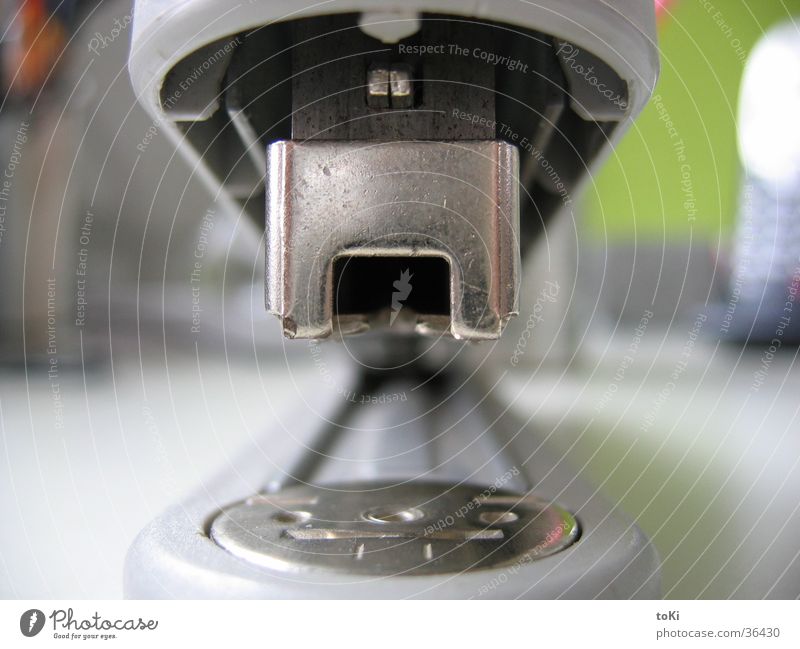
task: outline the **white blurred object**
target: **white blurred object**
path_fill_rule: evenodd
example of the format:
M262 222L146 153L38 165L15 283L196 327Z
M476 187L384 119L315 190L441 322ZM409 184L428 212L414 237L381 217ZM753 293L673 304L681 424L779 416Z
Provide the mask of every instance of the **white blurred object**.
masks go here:
M739 111L739 149L746 172L782 191L800 195L800 124L797 119L800 114L800 29L792 20L770 30L755 47L746 65L741 88Z
M366 12L361 15L359 25L365 33L387 44L395 43L416 33L420 26L419 12L399 11L397 12Z
M792 308L800 283L800 126L797 117L800 112L800 31L792 20L770 30L756 46L746 65L740 95L738 139L744 174L741 187L732 276L729 285L729 296L720 330L734 340L773 341L778 337L786 343L800 341L800 329L797 318L792 319Z

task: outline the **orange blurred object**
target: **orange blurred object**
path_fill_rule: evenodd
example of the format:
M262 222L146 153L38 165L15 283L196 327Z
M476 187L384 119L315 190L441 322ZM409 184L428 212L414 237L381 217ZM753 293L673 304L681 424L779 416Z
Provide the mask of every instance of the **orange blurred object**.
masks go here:
M55 17L50 15L46 9L44 0L22 0L19 12L13 21L17 24L17 38L8 41L3 53L3 63L5 75L10 85L10 92L17 95L28 96L38 91L43 85L61 52L66 41L65 29Z

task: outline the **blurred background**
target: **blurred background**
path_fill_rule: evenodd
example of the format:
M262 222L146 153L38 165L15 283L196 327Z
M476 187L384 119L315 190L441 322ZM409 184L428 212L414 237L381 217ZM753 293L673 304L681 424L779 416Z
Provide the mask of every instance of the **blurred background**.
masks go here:
M667 0L657 3L662 70L655 96L616 151L589 177L582 198L550 224L527 268L520 316L491 354L503 393L526 422L644 529L662 554L665 597L800 597L800 370L797 366L797 314L786 308L800 283L800 190L798 128L800 76L800 0ZM247 442L289 425L320 387L318 364L306 344L285 342L263 306L263 229L223 196L216 195L137 102L125 70L132 26L129 0L0 0L0 518L0 597L120 597L123 556L136 533L161 510L201 486ZM348 348L324 345L324 359L333 372L347 372ZM517 365L509 362L527 325L536 328Z

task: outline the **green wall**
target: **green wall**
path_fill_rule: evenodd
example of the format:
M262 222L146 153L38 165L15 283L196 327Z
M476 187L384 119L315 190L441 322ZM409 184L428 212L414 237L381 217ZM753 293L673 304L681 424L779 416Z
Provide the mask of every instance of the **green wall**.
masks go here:
M678 0L660 23L661 76L654 95L661 97L661 105L651 102L588 188L584 203L586 226L590 233L619 240L632 238L661 239L716 238L729 232L735 218L739 164L735 130L738 90L746 56L760 37L771 25L797 15L800 24L800 0ZM661 117L671 118L675 130L670 132Z

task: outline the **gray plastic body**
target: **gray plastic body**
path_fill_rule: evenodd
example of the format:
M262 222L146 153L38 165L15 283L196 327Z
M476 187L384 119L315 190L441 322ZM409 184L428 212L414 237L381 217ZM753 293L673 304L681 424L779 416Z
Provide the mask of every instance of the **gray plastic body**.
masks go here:
M446 407L426 409L424 403L414 400L359 408L345 431L306 476L293 476L309 483L325 485L344 480L436 480L452 484L490 485L507 478L502 486L558 503L576 517L581 527L581 538L568 548L551 556L514 565L465 572L415 576L372 577L328 571L282 571L256 566L225 551L208 537L209 524L221 509L261 491L275 491L295 481L284 472L267 473L263 449L281 449L282 457L271 458L287 467L303 465L320 434L298 417L299 424L290 441L283 430L254 444L230 469L184 502L170 509L143 530L128 553L125 571L125 596L131 598L364 598L658 598L660 594L659 556L638 527L541 443L541 436L506 413L499 417L487 400L475 400L476 390L460 389L446 401ZM386 392L410 392L411 386L402 382L386 385Z

